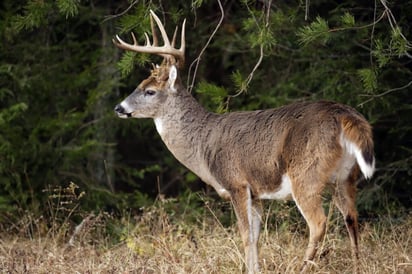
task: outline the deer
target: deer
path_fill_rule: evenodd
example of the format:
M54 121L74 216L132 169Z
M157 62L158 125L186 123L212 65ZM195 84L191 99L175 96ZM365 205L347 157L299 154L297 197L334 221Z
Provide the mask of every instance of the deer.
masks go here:
M180 72L184 67L185 57L185 19L182 23L180 49L176 45L176 27L171 43L161 21L154 12L150 10L152 41L145 32L145 45L140 45L132 32L133 44L125 42L117 34L113 42L118 48L129 51L152 54L163 57L162 63L153 67L149 77L142 81L133 92L113 109L119 118L153 118L157 132L166 146L178 161L194 173L204 182L214 188L220 197L230 201L234 210L244 249L244 263L248 273L259 273L258 252L258 242L262 217L262 200L283 200L292 199L309 227L309 241L304 255L301 271L305 272L313 259L325 234L327 218L322 206L322 195L328 185L333 187L332 200L343 216L350 240L355 270L357 266L358 250L358 215L355 203L358 182L362 176L367 179L371 178L375 169L374 145L371 126L361 114L351 107L340 103L328 101L305 102L300 101L276 108L251 111L236 111L219 114L208 111L200 105L182 83ZM163 45L159 44L154 20L161 34Z

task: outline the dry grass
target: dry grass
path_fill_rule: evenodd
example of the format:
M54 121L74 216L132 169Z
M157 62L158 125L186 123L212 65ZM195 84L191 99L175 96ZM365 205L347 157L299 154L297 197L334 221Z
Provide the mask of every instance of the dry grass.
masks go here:
M119 243L110 245L107 234L97 233L92 226L101 225L101 220L85 227L72 241L72 245L68 245L70 237L68 230L63 233L46 233L45 236L25 237L14 234L1 234L0 245L0 273L179 273L243 273L243 253L238 232L235 226L223 227L219 221L210 214L197 224L188 225L183 222L173 222L173 218L160 210L145 212L133 225L124 225L125 221L118 220L119 227L125 228ZM362 224L360 248L361 248L360 273L412 273L412 215L397 224L379 222ZM295 273L299 270L307 239L305 229L295 229L290 225L276 229L263 229L260 241L260 260L262 273ZM311 269L310 273L352 273L352 263L348 239L339 222L332 219L319 256Z

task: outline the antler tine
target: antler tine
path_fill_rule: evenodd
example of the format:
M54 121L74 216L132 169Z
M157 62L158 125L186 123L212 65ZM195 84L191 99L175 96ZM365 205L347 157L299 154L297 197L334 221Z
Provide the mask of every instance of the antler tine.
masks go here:
M182 54L184 58L185 52L185 30L186 20L185 18L182 24L181 39L181 43L180 50L182 53Z
M146 41L146 46L151 46L150 38L149 37L147 33L144 33ZM154 41L153 42L153 46L157 46L154 44ZM156 39L152 39L154 40Z
M164 41L165 46L169 47L171 46L170 42L163 25L160 20L155 13L151 10L150 11L151 15L156 22L159 29L161 33L163 41Z
M157 15L150 9L150 16L152 32L153 40L153 46L158 46L157 30L155 28L153 20L155 20L158 27L161 33L164 43L164 47L171 48L174 53L169 53L180 61L179 67L183 67L185 59L185 30L186 20L185 18L182 24L181 37L181 42L180 49L175 49L176 40L178 28L178 26L176 26L172 40L171 45L163 25ZM159 54L164 57L167 58L167 54Z
M173 36L171 46L174 48L175 47L176 37L178 29L178 26L176 26Z
M138 44L135 36L133 32L131 32L131 35L133 40L133 44L136 45Z
M153 39L153 46L158 46L157 30L156 29L153 21L153 17L151 16L150 15L150 20L152 33Z
M125 42L117 35L116 36L115 35L116 39L116 40L114 39L112 40L115 45L120 48L128 50L130 45L131 47L131 45Z

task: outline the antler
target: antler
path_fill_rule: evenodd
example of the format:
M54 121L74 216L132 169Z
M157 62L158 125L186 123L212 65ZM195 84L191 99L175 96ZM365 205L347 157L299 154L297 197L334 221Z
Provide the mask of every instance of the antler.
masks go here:
M152 10L150 10L151 26L153 38L153 43L151 43L150 39L147 33L144 33L146 41L145 46L138 45L138 43L133 32L131 34L133 41L133 45L123 41L117 34L115 39L117 40L113 39L114 44L118 47L127 50L143 53L156 54L168 59L172 57L176 58L176 62L179 67L183 67L185 59L185 26L186 20L183 21L181 35L181 42L180 49L175 48L176 32L177 34L178 27L176 27L171 44L163 25L160 20ZM159 46L158 43L157 33L153 22L153 18L155 20L158 27L161 33L162 38L164 42L164 46Z

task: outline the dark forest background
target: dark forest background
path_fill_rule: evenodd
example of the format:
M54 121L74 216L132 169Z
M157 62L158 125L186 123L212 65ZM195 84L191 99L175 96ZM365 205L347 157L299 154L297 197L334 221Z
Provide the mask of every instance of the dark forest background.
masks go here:
M121 52L113 45L112 39L117 33L130 42L131 30L143 43L143 32L150 32L149 9L153 9L165 23L169 33L187 18L187 65L182 75L193 95L211 111L222 112L276 107L299 100L310 101L324 99L345 103L358 109L373 124L376 148L377 172L371 180L359 182L359 208L361 217L371 218L388 213L398 217L410 211L412 204L412 92L411 49L412 1L281 1L209 1L205 0L179 1L19 0L2 0L0 6L0 222L6 225L14 222L27 212L49 215L47 204L56 189L69 189L80 199L83 210L117 212L139 209L160 197L183 199L197 190L218 197L195 176L177 162L162 143L151 120L118 119L113 112L114 106L130 93L149 73L152 64L161 61L155 57Z

